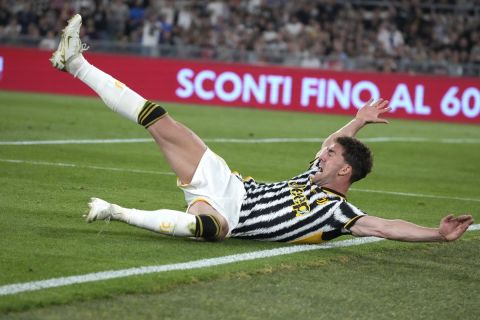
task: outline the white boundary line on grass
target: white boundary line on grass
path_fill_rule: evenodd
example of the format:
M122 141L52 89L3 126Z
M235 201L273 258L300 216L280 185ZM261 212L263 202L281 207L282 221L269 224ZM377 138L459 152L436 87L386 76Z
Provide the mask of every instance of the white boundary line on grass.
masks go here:
M38 165L50 166L63 167L82 168L98 170L116 171L120 172L143 173L147 174L168 175L176 175L172 172L152 171L146 170L130 169L111 167L96 166L86 165L79 165L71 163L54 162L38 161L27 160L13 159L0 159L0 162L13 163L23 164Z
M80 139L58 140L36 140L14 141L0 141L0 145L58 145L81 144L100 144L123 143L144 143L153 142L153 139L149 138L132 138L130 139ZM480 144L480 139L468 138L437 138L437 139L418 137L376 137L372 138L362 138L361 140L365 142L426 142L448 144ZM325 138L261 138L257 139L251 138L247 139L235 138L208 138L203 140L210 143L243 143L247 144L252 143L303 143L319 143L323 142Z
M107 167L84 165L80 165L69 163L56 162L36 161L29 160L11 159L1 159L0 157L0 162L23 164L36 165L53 166L60 167L81 168L99 170L115 171L120 172L142 173L146 174L167 175L173 176L176 175L172 172L153 171L121 168L111 167ZM414 197L452 200L467 201L480 202L480 199L473 198L457 197L414 193L376 190L351 188L350 190L354 191L370 193L375 193L392 195Z
M455 200L466 201L480 202L480 199L473 198L455 197L450 196L432 195L415 193L403 192L388 191L376 190L366 189L350 188L351 191L354 191L370 193L375 193L393 195L403 196L414 197L426 198L441 199Z
M385 239L371 237L346 240L319 245L299 245L237 254L214 258L197 260L188 262L163 265L149 266L117 270L106 271L66 277L55 278L44 280L6 285L0 286L0 296L11 295L26 292L71 285L126 277L140 275L173 271L178 271L204 268L252 260L291 254L296 253L324 249L329 249L354 246L381 241ZM470 226L469 231L480 230L480 224Z

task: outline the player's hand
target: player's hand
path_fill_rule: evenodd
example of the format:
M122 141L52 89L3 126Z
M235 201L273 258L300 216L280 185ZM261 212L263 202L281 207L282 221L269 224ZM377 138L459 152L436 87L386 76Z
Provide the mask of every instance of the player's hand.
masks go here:
M472 215L461 215L456 218L451 214L442 219L440 223L439 230L439 234L443 237L445 241L453 241L459 238L468 228L474 221Z
M387 120L380 117L383 114L390 111L391 108L387 106L389 101L381 98L373 102L373 99L371 99L361 108L358 111L355 118L360 120L366 123L388 123Z

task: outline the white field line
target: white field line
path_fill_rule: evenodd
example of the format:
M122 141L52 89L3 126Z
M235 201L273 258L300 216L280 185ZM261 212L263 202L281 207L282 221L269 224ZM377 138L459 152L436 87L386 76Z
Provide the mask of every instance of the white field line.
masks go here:
M139 143L154 142L154 140L150 138L135 138L133 139L81 139L59 140L37 140L15 141L0 141L0 145L57 145L80 144L101 144L124 143Z
M129 169L110 167L96 166L84 165L80 165L69 163L54 162L36 161L25 160L13 159L0 159L0 162L13 163L36 165L51 166L62 167L83 168L87 169L102 170L123 172L140 173L148 174L165 175L176 175L172 172L152 171L145 170Z
M52 166L61 167L82 168L87 169L102 170L122 172L141 173L147 174L166 175L176 175L172 172L152 171L146 170L128 169L112 167L91 166L85 165L80 165L69 163L56 162L34 161L29 160L9 159L0 159L0 162L11 163L25 164L32 165L37 165ZM467 201L480 202L480 199L459 197L445 196L403 192L387 191L364 189L351 188L350 190L354 191L371 193L375 193L392 195L414 197L452 200Z
M48 279L23 283L18 283L0 286L0 296L11 295L20 293L71 285L132 276L163 272L188 270L211 267L245 261L260 259L314 250L329 249L354 246L381 241L385 239L373 237L366 237L334 242L318 245L302 245L283 247L274 249L257 251L214 258L197 260L188 262L163 265L147 266L126 269L105 271L80 275ZM480 230L480 223L469 227L468 231Z
M0 145L58 145L81 144L101 144L124 143L144 143L153 142L153 139L149 138L133 138L131 139L82 139L60 140L37 140L15 141L0 141ZM437 139L418 137L376 137L372 138L362 138L361 140L365 142L425 142L447 144L480 144L480 139L466 138L435 138ZM209 143L234 143L247 144L251 143L255 144L268 143L319 143L323 142L325 138L271 138L249 139L225 138L208 138L203 140Z
M426 198L441 199L456 200L467 201L480 202L480 199L471 198L457 197L448 196L434 195L422 194L416 193L402 192L386 191L378 190L364 189L350 188L351 191L354 191L370 193L375 193L393 195L403 196L414 197Z

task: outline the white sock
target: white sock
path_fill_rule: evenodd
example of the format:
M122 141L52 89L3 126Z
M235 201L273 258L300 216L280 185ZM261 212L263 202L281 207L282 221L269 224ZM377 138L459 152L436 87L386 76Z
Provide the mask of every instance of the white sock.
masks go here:
M186 237L190 237L195 236L196 224L196 219L194 215L184 212L172 210L164 209L153 211L147 211L135 209L127 209L114 204L111 205L115 208L115 213L111 219L122 221L135 226L156 232L173 236Z
M68 71L75 77L77 77L95 91L102 99L107 106L112 110L120 114L138 124L138 115L142 109L147 99L145 99L122 83L115 79L111 76L92 65L81 55L69 62Z

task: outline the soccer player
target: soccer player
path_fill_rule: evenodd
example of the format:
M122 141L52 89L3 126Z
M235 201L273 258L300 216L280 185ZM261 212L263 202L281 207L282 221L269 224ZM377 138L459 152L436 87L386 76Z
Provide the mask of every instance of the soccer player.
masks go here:
M353 136L368 123L388 123L381 116L390 110L385 100L369 101L357 113L355 118L325 140L315 158L304 172L288 180L275 183L260 183L251 178L243 179L238 173L232 173L225 161L209 149L195 133L176 121L159 105L145 99L122 83L89 63L82 54L86 47L79 38L82 17L78 14L69 20L67 27L63 31L58 49L53 54L51 60L54 67L71 74L92 88L103 100L110 109L145 127L155 140L166 160L178 177L177 185L183 190L188 207L186 212L164 209L149 211L124 208L97 198L91 199L87 222L98 220L113 220L173 236L202 238L208 240L222 240L229 237L298 243L319 243L346 234L357 236L374 236L403 241L449 241L458 239L474 221L471 215L447 216L442 219L438 228L427 228L401 220L388 220L366 214L347 201L345 195L352 183L365 177L371 171L372 159L370 150Z

